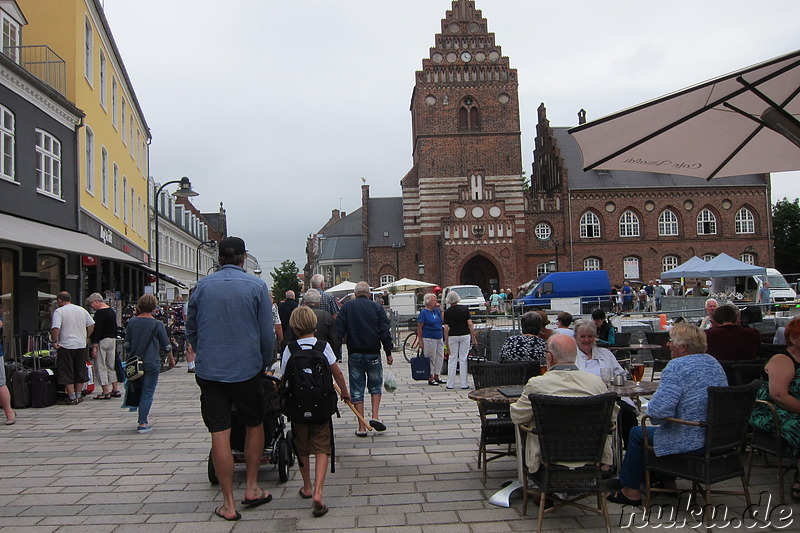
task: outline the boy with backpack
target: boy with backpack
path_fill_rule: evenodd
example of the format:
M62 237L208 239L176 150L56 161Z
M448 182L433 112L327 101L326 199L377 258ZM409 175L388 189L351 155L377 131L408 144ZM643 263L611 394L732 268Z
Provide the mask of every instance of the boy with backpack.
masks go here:
M323 500L323 487L330 456L334 454L333 430L331 418L337 411L337 396L333 386L334 380L339 387L343 401L349 401L350 397L343 375L336 361L336 356L329 344L314 337L317 321L317 317L310 307L302 306L295 309L290 316L289 325L298 338L287 346L283 352L281 365L284 413L292 424L293 443L303 481L299 494L304 499L312 498L312 516L321 517L329 511ZM313 487L311 483L309 457L312 453L315 457L315 477ZM331 461L331 473L335 469Z

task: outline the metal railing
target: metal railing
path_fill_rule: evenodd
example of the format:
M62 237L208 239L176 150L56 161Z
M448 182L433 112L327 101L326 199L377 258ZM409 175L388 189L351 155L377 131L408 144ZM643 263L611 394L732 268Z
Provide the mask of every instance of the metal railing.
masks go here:
M33 45L27 46L3 47L2 53L23 67L26 71L61 94L66 97L66 63L61 57L46 45Z

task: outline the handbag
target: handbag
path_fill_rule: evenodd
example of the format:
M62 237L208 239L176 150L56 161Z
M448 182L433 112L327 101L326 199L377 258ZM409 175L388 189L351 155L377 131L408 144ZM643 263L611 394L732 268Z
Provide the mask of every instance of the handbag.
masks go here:
M129 355L125 362L125 373L127 381L135 381L142 377L144 374L143 360L137 355ZM142 345L145 349L149 346L156 334L158 323L156 323L153 328L152 332L146 343Z
M418 381L424 380L426 381L430 379L430 362L428 358L423 355L422 350L418 350L416 357L412 357L410 361L413 380Z

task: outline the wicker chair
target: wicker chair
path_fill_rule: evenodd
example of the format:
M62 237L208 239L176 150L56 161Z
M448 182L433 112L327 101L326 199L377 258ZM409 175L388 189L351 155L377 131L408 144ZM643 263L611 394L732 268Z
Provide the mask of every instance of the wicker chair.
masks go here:
M689 421L673 418L666 418L669 422L701 427L705 429L705 451L704 455L678 454L657 457L644 430L645 486L650 487L646 494L645 508L649 510L653 492L678 492L678 489L652 488L651 483L651 473L656 473L692 481L694 498L699 487L704 486L705 507L712 507L712 484L737 477L741 478L743 491L713 491L719 493L744 495L749 509L751 504L747 481L741 457L748 422L760 381L756 380L746 385L729 387L708 387L708 408L706 421ZM642 428L646 428L647 415L642 419ZM706 517L708 521L712 518L709 513Z
M739 362L735 362L735 364L731 365L731 373L729 376L729 385L732 386L744 385L753 381L761 378L766 361L767 360L753 360L755 361Z
M671 359L671 352L667 345L669 338L669 332L659 331L653 332L645 332L647 343L653 345L658 345L662 348L651 350L653 358L653 364L651 374L651 381L655 381L655 373L662 371L667 365Z
M785 344L778 344L766 343L762 342L759 346L758 355L759 359L768 359L774 355L781 353L786 353L787 345Z
M749 482L753 461L753 456L755 451L774 456L776 457L777 478L779 489L779 498L781 504L785 503L784 477L786 472L793 469L797 462L792 461L792 465L787 467L784 462L787 455L787 444L783 438L780 431L780 421L777 412L777 408L773 403L762 400L756 400L756 403L762 404L771 411L773 419L773 431L769 432L756 428L752 428L753 433L750 442L748 457L747 470L745 479Z
M481 423L481 433L478 452L477 465L483 472L483 482L487 480L487 463L492 460L515 454L515 426L510 417L510 405L479 401L478 406ZM504 364L489 362L483 362L473 366L473 380L476 389L512 385L523 385L534 375L539 374L539 362L511 363ZM488 446L500 446L500 449L489 449Z
M603 451L613 425L612 416L617 397L613 392L600 395L580 397L566 397L529 394L533 414L534 428L519 428L537 434L541 451L542 463L537 472L526 477L523 489L523 515L527 514L528 496L538 491L540 495L537 531L541 532L544 515L564 505L572 505L603 515L607 532L611 531L607 506L604 493L609 490L602 477L601 466ZM597 499L597 509L577 502L588 494L595 494ZM554 506L546 510L546 494L553 496ZM582 467L569 467L558 464L568 462L585 463ZM530 478L536 483L535 488L527 486ZM562 500L557 494L570 495Z

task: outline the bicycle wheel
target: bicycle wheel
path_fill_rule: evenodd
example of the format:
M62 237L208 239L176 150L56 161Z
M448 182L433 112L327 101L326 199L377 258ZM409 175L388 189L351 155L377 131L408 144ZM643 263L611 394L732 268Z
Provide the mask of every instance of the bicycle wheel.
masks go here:
M407 335L403 343L403 355L406 362L409 362L412 357L416 356L417 352L417 348L412 348L417 338L417 332L413 332Z

